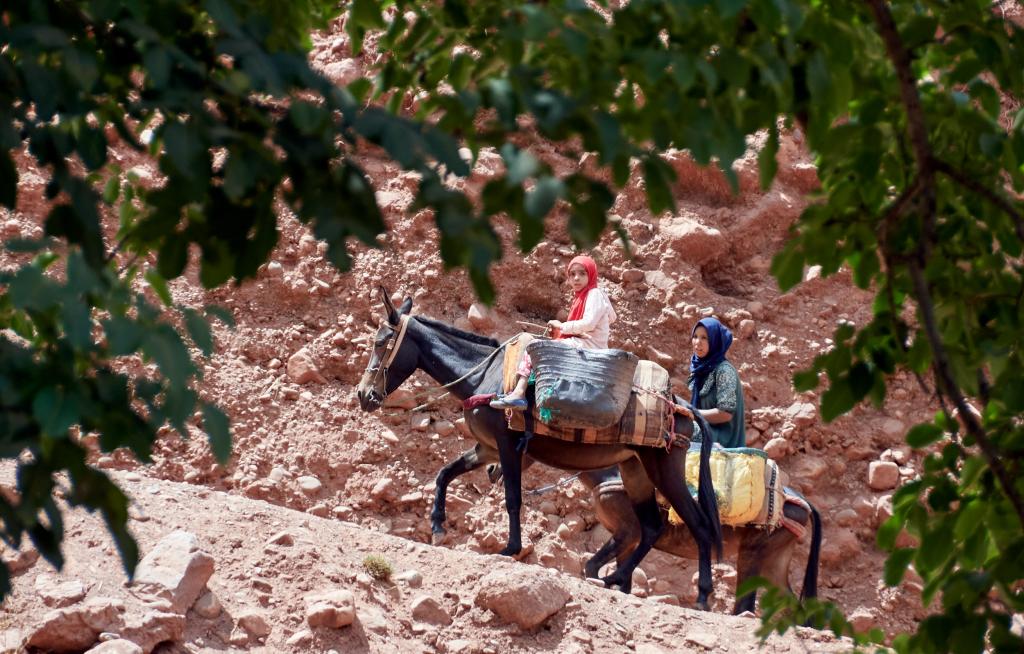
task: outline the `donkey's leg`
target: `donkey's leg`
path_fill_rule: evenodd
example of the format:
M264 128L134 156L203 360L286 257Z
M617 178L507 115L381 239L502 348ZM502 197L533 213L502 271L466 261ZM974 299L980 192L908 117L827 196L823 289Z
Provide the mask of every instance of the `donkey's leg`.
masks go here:
M499 463L490 463L486 466L486 470L489 481L493 484L497 483L502 477L502 470ZM521 472L524 472L532 466L535 461L532 457L525 455L523 456Z
M664 527L655 495L655 488L638 459L634 457L619 464L619 469L623 483L623 487L628 494L630 515L630 519L637 533L635 537L636 547L621 548L617 556L618 566L615 573L604 579L607 586L618 585L623 592L630 592L633 572L650 551L661 534Z
M486 462L495 458L493 451L483 447L481 444L477 444L441 469L436 478L434 500L430 517L432 537L432 544L437 545L443 543L447 532L443 526L446 519L446 495L449 484L455 479L461 475L481 467Z
M643 529L635 510L622 482L617 475L600 483L592 489L592 504L599 520L613 535L585 564L585 576L596 579L602 566L613 558L621 562L629 559L630 552L635 549L642 539ZM618 585L623 592L629 592L632 578L631 574L624 576L613 574L603 579L607 587ZM581 477L587 485L586 475L592 475L598 479L596 473L585 473Z
M499 553L506 556L516 556L522 551L521 526L521 515L522 497L521 480L523 455L517 447L521 437L519 433L504 429L496 437L499 459L501 465L505 495L505 503L509 521L509 532L507 546Z
M711 560L712 536L699 507L688 491L685 481L685 472L684 468L686 451L681 448L673 448L667 452L663 449L646 447L637 449L639 456L648 475L689 529L698 547L698 584L697 607L703 610L709 609L708 600L713 590Z
M792 594L792 589L789 583L789 573L792 560L798 541L796 536L785 527L778 527L770 533L763 530L750 528L745 530L740 544L737 571L737 585L741 585L748 579L755 576L762 576L778 588L783 588ZM806 526L813 515L797 504L785 503L782 508L786 518L799 524ZM805 588L809 581L811 588L816 588L816 565L814 539L812 535L812 546L809 558L808 570L805 574ZM753 611L755 607L755 593L752 592L738 599L734 613L740 613L745 610ZM820 530L818 534L820 543Z
M631 552L625 548L620 549L620 554L617 558L618 565L614 573L603 579L607 587L618 586L623 593L630 593L633 572L651 550L661 534L663 529L663 524L655 497L652 495L649 499L633 507L634 511L634 519L639 530L639 538Z
M607 563L616 557L616 553L621 549L619 539L615 533L601 547L596 553L587 560L584 566L585 577L590 578L598 578L601 568Z

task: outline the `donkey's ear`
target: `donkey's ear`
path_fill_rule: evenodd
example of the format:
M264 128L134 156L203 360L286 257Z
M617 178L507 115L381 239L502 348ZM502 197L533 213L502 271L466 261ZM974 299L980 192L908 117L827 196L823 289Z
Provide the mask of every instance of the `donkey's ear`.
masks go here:
M409 313L412 307L413 301L411 297L407 296L398 310L399 315L404 315Z
M393 325L397 324L399 319L399 313L395 308L391 300L390 295L387 290L382 284L378 288L386 313L387 318L389 323Z

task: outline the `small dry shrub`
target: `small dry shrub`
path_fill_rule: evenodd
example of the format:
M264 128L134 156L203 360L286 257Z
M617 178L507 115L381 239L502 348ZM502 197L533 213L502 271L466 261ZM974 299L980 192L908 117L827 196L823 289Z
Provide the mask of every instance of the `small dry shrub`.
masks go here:
M362 565L364 569L370 576L379 581L388 581L393 573L393 569L390 563L382 557L377 555L369 555L363 560Z

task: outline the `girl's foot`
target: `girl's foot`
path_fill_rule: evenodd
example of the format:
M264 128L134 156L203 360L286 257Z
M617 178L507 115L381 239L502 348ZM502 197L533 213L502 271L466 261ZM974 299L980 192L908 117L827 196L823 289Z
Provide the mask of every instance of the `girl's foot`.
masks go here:
M526 399L521 397L517 397L510 395L505 395L492 400L489 405L492 408L504 410L509 409L515 411L525 411L528 407Z

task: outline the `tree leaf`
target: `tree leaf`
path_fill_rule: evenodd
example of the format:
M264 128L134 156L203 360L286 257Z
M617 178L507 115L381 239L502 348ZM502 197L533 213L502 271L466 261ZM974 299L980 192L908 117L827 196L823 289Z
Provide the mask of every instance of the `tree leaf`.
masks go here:
M379 5L373 0L354 0L351 4L350 15L352 21L361 28L370 29L381 29L385 27L384 21L381 15Z
M894 587L899 585L916 551L914 548L900 548L892 551L886 561L884 567L884 581L889 586Z
M141 346L144 353L155 361L163 374L172 385L179 386L185 384L193 372L193 366L187 350L184 346L180 337L174 329L168 325L164 324L146 331L142 339Z
M648 156L643 159L644 178L648 203L652 213L656 216L676 207L670 188L670 184L675 181L675 172L657 156Z
M771 273L776 279L781 290L785 291L790 289L802 280L805 260L803 252L795 247L787 247L773 257L771 265Z
M208 357L213 353L213 338L210 326L205 317L204 317L196 311L190 308L185 308L183 312L185 323L190 336L198 348Z
M32 406L33 415L38 422L43 433L51 437L60 437L65 436L69 428L80 420L80 401L77 395L57 386L49 385L34 395Z
M174 279L181 275L187 263L189 240L184 234L172 233L166 237L159 249L157 268L157 273L164 279Z
M72 296L66 296L61 303L61 318L65 336L72 346L80 350L88 350L92 344L92 324L90 308L86 303Z
M911 447L918 448L922 448L935 442L942 438L944 434L943 430L933 423L924 423L913 426L907 434L905 440Z
M144 277L163 304L167 307L173 306L173 300L165 278L155 269L151 268L147 268Z
M207 305L203 308L207 315L218 319L227 326L231 328L235 328L235 320L230 310L224 307L216 305Z
M227 462L231 452L231 442L230 425L227 417L219 408L212 404L203 402L202 407L204 426L207 433L211 448L218 461L223 464Z
M106 139L102 131L97 128L89 126L83 126L78 137L77 148L82 161L86 166L88 170L98 170L107 162L107 144Z
M821 411L822 419L826 422L830 422L839 416L853 408L856 401L848 379L844 377L831 379L829 388L821 395Z
M759 173L760 185L763 191L769 189L775 177L778 168L777 155L779 147L779 137L777 128L773 125L769 130L768 139L765 145L758 154Z

